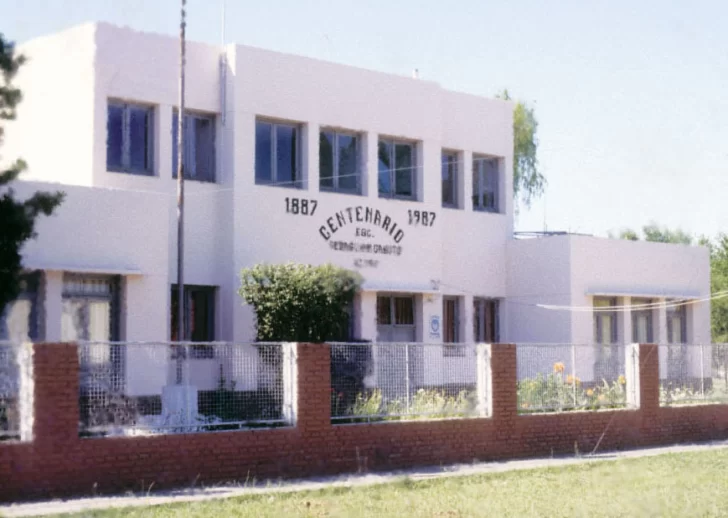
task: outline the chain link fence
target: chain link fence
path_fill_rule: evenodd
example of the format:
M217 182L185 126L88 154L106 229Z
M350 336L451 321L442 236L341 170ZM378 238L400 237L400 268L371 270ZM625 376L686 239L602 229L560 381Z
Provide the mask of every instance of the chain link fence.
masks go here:
M672 406L696 404L728 403L728 344L722 343L715 344L659 344L660 402L662 406Z
M32 348L25 345L21 345L8 342L0 342L0 441L13 440L30 440L32 433L32 403L33 391L32 368Z
M140 435L203 432L277 426L292 424L295 419L295 345L274 343L237 344L231 343L135 343L87 342L78 345L80 368L79 402L80 412L79 434L85 436Z
M490 346L482 344L370 343L333 343L331 347L331 421L337 424L393 420L483 417L489 415L490 371Z
M637 350L634 346L591 344L517 344L518 398L518 413L560 412L575 410L595 410L605 408L624 408L634 397L637 363Z

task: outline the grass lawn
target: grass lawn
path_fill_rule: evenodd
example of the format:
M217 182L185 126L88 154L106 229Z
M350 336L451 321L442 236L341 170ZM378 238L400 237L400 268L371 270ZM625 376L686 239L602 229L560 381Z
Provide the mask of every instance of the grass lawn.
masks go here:
M642 517L728 516L728 448L713 451L673 454L569 466L415 482L408 480L386 485L346 489L336 488L329 490L299 493L260 495L232 499L141 508L131 508L90 512L74 516L125 517L294 517L477 517L581 516L586 517L615 516Z

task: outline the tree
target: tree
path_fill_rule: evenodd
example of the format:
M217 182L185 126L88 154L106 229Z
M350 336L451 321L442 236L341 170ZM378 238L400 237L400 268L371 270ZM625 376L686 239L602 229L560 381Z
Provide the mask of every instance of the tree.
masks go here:
M8 303L15 299L22 289L22 267L20 251L22 246L26 241L35 237L35 220L41 214L48 216L62 202L64 194L60 192L51 193L45 192L37 192L27 200L21 201L15 199L15 193L8 185L15 180L26 167L25 162L17 158L8 168L0 171L0 256L0 315ZM25 60L23 56L15 54L14 45L3 38L0 33L0 69L2 73L2 83L0 83L0 120L13 120L16 116L16 108L22 97L21 91L12 85L12 81L18 70ZM4 128L0 125L0 145L4 134Z
M711 247L711 291L713 294L728 291L728 236L725 234L719 234L715 242ZM728 341L728 298L717 298L711 302L711 329L713 341L723 343Z
M519 201L523 203L527 208L531 206L532 201L542 195L546 184L546 179L539 170L537 157L538 143L536 135L538 127L538 122L532 108L522 101L516 101L513 116L513 136L514 140L513 173L513 193L517 211ZM495 97L505 100L512 100L509 91L505 90Z
M282 265L260 265L241 271L241 285L239 293L246 303L252 305L256 316L257 341L273 341L308 342L345 341L349 339L348 332L350 312L354 297L361 283L361 277L357 273L331 265L315 266L289 263Z
M642 227L642 232L645 241L654 242L691 245L694 241L694 237L679 229L672 230L666 227L661 227L655 223L651 223ZM617 237L619 239L637 241L641 239L639 234L634 230L627 228L620 231ZM700 238L697 244L706 245L706 238ZM615 238L610 232L609 237Z

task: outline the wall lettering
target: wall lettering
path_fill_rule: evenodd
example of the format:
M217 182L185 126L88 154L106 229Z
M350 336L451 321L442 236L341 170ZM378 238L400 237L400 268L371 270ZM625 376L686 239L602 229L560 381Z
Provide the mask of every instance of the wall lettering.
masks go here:
M314 199L290 198L286 197L285 200L286 208L286 212L294 215L313 216L316 210L318 202Z
M380 238L388 235L398 244L403 240L405 233L403 229L387 214L383 214L380 210L369 207L361 206L349 207L343 210L336 212L325 220L325 223L319 227L319 233L324 240L328 241L341 229L349 225L356 225L355 236L369 239ZM363 223L377 228L373 229L362 226Z
M409 225L417 226L418 225L429 227L433 227L436 217L436 213L431 211L408 210L409 218Z

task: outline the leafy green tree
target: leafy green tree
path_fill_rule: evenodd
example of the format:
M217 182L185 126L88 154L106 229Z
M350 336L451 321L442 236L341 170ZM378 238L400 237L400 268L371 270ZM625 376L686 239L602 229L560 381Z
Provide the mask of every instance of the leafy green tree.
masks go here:
M537 154L539 142L537 138L538 122L532 108L522 101L515 101L513 117L514 150L513 165L513 193L517 210L519 201L526 207L530 207L532 201L542 195L547 181L539 169ZM507 90L503 90L497 97L504 100L513 100Z
M728 290L728 236L720 233L715 242L711 247L711 291L713 294ZM714 342L728 342L728 298L717 298L711 302L711 324L712 338Z
M315 266L289 263L281 265L260 265L241 271L241 284L239 295L255 310L258 341L322 342L348 340L349 313L356 293L361 283L361 277L357 273L331 265Z
M655 223L651 223L642 227L642 235L645 241L667 243L691 245L695 241L693 237L680 229L672 230L666 227L661 227ZM637 232L632 229L627 228L621 230L617 236L618 239L622 239L634 241L638 241L643 238ZM706 238L702 237L698 240L698 244L706 245ZM614 238L614 235L610 233L609 237Z
M21 201L15 199L14 191L9 186L27 166L23 160L17 159L6 170L0 170L0 235L0 315L8 303L15 299L22 288L22 268L20 251L22 246L26 241L35 237L35 220L41 214L48 216L62 202L64 194L60 192L52 193L38 192L28 199ZM22 97L21 91L12 85L12 81L18 70L25 60L22 55L16 55L14 45L3 38L0 33L0 70L2 74L0 85L0 120L13 120L16 116L16 108ZM0 125L0 145L4 134L4 128Z

